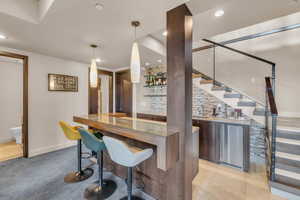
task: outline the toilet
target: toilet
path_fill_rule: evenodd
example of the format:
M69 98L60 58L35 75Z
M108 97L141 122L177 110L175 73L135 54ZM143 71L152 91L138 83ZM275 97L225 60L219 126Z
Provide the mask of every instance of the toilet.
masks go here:
M20 125L19 127L15 127L10 129L10 132L15 139L17 144L22 144L22 128Z

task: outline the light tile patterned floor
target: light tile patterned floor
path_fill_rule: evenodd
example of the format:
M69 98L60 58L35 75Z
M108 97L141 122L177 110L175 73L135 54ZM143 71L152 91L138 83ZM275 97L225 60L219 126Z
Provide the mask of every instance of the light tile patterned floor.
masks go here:
M11 142L7 142L7 143L0 144L0 162L16 158L24 156L23 155L22 144L16 144L16 142L14 141Z
M265 174L263 169L254 169L255 172L247 173L234 169L202 160L199 160L199 173L195 178L193 182L193 200L283 200L285 199L272 195L269 190Z

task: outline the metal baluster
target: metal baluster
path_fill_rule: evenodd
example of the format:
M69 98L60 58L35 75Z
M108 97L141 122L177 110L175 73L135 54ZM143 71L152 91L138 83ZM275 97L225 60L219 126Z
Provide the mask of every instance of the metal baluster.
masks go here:
M272 115L272 146L271 163L271 170L272 174L271 175L271 180L274 181L275 181L275 177L276 159L276 146L277 128L277 115L273 114ZM276 86L275 88L276 74L276 66L274 63L272 66L272 86L273 96L275 99L275 92Z
M215 46L214 44L213 51L213 86L215 86L216 80L216 53Z
M273 95L275 99L275 88L276 90L275 86L276 72L276 68L275 70L276 65L274 63L272 66L272 85Z
M271 180L274 181L275 179L276 157L276 144L277 128L277 115L272 115L272 146L271 163Z

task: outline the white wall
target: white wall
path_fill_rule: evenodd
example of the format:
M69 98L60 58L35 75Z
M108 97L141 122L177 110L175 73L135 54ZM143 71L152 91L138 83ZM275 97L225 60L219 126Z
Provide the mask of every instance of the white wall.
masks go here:
M31 156L62 148L75 144L66 139L58 124L59 120L64 120L71 123L74 115L88 114L88 65L76 62L42 55L35 53L18 51L10 49L0 48L2 50L18 53L29 56L29 155ZM47 85L47 77L48 73L54 73L78 76L79 85L78 92L49 92Z
M22 96L23 74L23 67L22 62L18 62L18 60L12 59L8 59L5 57L0 57L0 113L1 111L0 120L0 143L3 143L14 140L9 130L10 128L22 125L21 124L22 112Z

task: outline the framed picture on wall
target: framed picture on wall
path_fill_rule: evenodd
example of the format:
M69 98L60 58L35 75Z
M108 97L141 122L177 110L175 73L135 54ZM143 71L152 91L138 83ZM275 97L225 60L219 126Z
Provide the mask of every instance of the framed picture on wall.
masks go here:
M58 74L48 74L48 91L59 91L74 92L78 92L78 78L77 76L73 76Z

